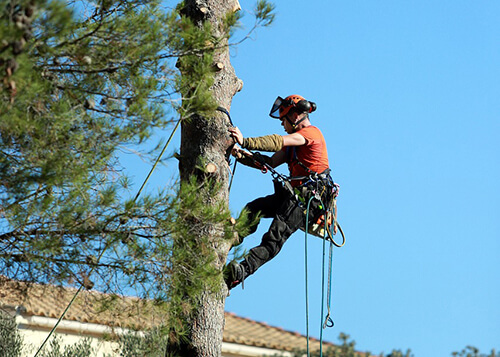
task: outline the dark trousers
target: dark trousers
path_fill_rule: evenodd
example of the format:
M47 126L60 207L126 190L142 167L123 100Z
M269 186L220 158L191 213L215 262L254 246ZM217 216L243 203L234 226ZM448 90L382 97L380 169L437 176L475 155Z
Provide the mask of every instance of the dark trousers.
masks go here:
M304 208L299 206L297 201L292 194L283 188L280 183L275 182L275 193L264 197L259 198L247 204L245 207L249 215L250 221L254 222L250 228L249 234L256 232L260 218L274 218L268 231L263 235L261 243L257 246L251 249L245 260L241 262L245 269L245 276L251 275L261 266L273 258L277 255L288 238L296 231L304 225L305 221Z

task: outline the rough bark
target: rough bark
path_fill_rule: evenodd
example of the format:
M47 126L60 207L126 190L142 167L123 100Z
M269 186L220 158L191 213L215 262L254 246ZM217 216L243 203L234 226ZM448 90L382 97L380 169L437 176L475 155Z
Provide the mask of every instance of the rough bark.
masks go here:
M202 180L208 177L215 179L221 184L218 192L205 193L200 191L199 201L206 205L214 205L221 200L228 203L228 163L226 159L227 153L232 141L228 134L228 128L230 124L228 117L223 112L216 112L214 118L195 117L188 121L182 121L181 144L179 162L181 185L193 175ZM174 356L221 356L222 336L224 325L224 308L227 291L225 284L221 280L221 289L217 292L206 290L200 296L196 297L197 307L190 315L188 323L188 336L184 339L169 343L167 355ZM217 51L214 58L215 78L211 91L218 105L229 110L233 96L241 89L242 83L236 76L230 61L228 46L222 46ZM201 25L201 21L210 21L213 26L213 35L217 38L222 38L225 34L221 33L221 20L227 12L240 10L238 0L186 0L183 13L191 18ZM206 224L193 234L210 238L210 247L216 254L216 259L213 263L219 271L223 269L231 243L223 240L224 231L223 227L213 224Z

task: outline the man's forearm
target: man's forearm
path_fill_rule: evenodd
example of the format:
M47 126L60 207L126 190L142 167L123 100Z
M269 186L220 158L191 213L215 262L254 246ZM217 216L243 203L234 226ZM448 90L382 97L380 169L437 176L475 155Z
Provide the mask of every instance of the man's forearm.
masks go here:
M259 165L257 164L255 159L250 155L243 155L242 157L237 159L237 161L238 161L244 165L247 166L260 169ZM268 156L260 154L259 155L260 157L267 165L272 166L272 158Z
M272 152L277 152L283 148L283 136L276 134L264 136L258 137L244 138L243 141L242 147L251 150L256 150Z

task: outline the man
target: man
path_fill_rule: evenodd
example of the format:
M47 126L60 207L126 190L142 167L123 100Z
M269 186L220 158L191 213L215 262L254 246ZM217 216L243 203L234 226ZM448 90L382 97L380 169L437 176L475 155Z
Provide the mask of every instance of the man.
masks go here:
M305 228L305 211L306 199L315 194L317 198L326 199L327 191L333 184L329 174L329 164L325 140L320 130L311 124L308 114L317 109L315 103L306 100L298 95L291 95L283 99L279 96L271 109L270 116L279 119L287 134L282 136L277 134L253 138L245 138L239 129L235 127L229 129L231 135L234 139L243 149L275 152L271 157L262 155L257 153L253 155L236 147L232 153L239 161L248 166L259 167L259 161L274 168L284 163L288 164L290 174L289 181L290 185L275 181L275 194L259 198L247 204L245 209L252 224L249 228L249 234L256 232L260 217L273 218L270 228L264 235L260 244L250 250L245 260L240 263L232 262L225 268L225 280L230 289L243 282L246 277L252 274L261 266L273 258L278 254L286 240L297 230ZM317 219L321 212L317 199L310 217ZM241 243L244 236L240 236Z

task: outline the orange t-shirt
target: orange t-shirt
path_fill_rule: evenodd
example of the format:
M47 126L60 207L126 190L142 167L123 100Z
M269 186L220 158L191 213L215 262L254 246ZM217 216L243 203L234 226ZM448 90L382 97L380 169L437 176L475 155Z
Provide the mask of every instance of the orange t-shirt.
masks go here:
M316 127L312 125L295 131L305 138L307 144L300 146L282 148L287 154L287 161L291 177L304 176L309 176L310 174L299 162L306 166L310 170L317 173L321 173L329 168L329 163L327 149L325 140L320 130ZM300 184L300 181L292 180L292 186L296 186Z

